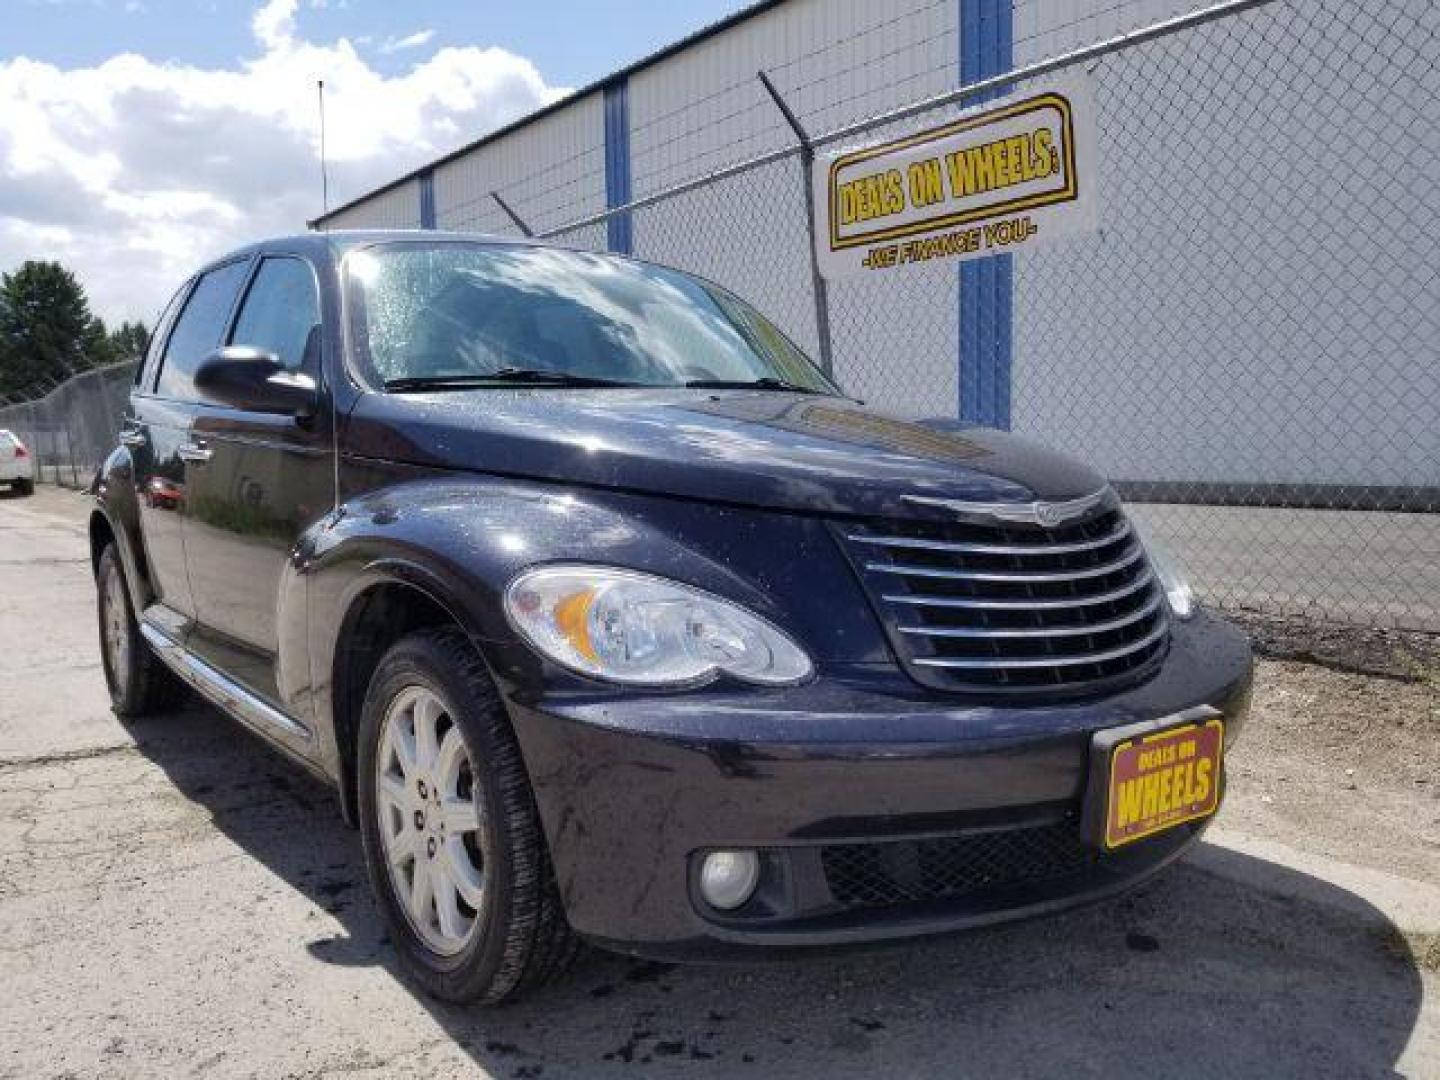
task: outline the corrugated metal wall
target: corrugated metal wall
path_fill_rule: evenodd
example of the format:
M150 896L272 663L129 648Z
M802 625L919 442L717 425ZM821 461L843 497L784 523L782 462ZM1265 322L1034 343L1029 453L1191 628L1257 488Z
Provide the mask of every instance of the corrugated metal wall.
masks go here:
M794 142L791 132L759 83L756 72L764 69L809 131L818 133L953 86L957 75L958 0L897 0L880 6L866 0L792 0L636 73L630 80L632 160L637 195L659 190L732 163Z
M419 228L421 224L419 185L412 180L377 194L361 202L332 214L326 221L326 229L368 228Z
M496 190L534 231L543 231L604 207L604 145L599 94L591 94L477 149L435 168L434 175L437 226L442 229L459 229L507 235L519 232L490 194Z
M1201 0L1013 0L1013 35L1015 64L1021 66L1190 12L1205 5Z

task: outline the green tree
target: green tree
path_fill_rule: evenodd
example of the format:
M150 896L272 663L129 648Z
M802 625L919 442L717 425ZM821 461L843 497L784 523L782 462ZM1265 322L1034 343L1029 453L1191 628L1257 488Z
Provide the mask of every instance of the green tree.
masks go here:
M115 360L120 361L143 358L149 346L152 332L140 321L132 323L127 320L109 334L109 340Z
M73 274L57 262L31 260L12 273L0 275L0 393L13 398L31 397L73 374L112 360L114 350L102 321L92 314L83 288Z

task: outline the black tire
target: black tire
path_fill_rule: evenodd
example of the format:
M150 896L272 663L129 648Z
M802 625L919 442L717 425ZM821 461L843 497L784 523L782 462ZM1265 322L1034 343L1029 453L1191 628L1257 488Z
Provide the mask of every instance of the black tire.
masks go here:
M451 629L428 629L404 637L383 656L371 680L360 717L357 790L363 845L372 887L404 970L430 995L452 1002L492 1004L513 1000L563 974L578 953L580 944L565 919L532 791L507 714L480 657L462 632ZM474 773L474 789L483 811L485 901L474 932L459 952L447 956L431 948L414 929L393 882L382 840L377 765L385 716L399 695L419 685L438 697L461 735Z
M13 489L19 496L26 497L33 495L34 489L34 484L33 480L27 479L22 480L18 480L13 483Z
M183 697L184 687L156 656L139 631L118 550L111 542L105 547L97 564L97 609L102 665L114 712L123 719L134 719L170 709ZM124 634L124 647L113 647L112 635Z

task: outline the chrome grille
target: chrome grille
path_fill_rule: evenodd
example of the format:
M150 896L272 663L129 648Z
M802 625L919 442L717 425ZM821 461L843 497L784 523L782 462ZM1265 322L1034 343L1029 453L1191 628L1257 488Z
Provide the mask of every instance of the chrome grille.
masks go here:
M1101 504L1083 518L1052 527L1002 521L873 520L841 527L849 554L881 612L897 652L917 681L940 688L1006 692L1083 691L1125 680L1160 659L1169 634L1165 602L1139 538L1120 508L1113 501Z

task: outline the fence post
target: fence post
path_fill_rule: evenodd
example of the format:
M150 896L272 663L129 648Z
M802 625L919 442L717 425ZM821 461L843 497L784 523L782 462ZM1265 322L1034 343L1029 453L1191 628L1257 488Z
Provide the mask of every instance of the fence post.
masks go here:
M524 220L516 213L497 191L492 190L490 194L494 200L526 238L534 237L534 233Z
M52 482L57 486L63 486L61 478L61 467L59 437L59 430L53 414L53 410L47 401L46 412L51 441L50 457L53 473Z
M67 445L67 455L69 462L72 481L71 485L72 489L78 489L80 485L79 476L79 471L76 459L76 439L73 424L73 418L76 410L72 407L65 410L65 429Z
M816 324L821 366L827 375L833 375L833 360L828 298L828 283L820 272L816 242L813 176L814 146L807 132L763 70L756 73L762 85L796 136L801 148L802 179Z

